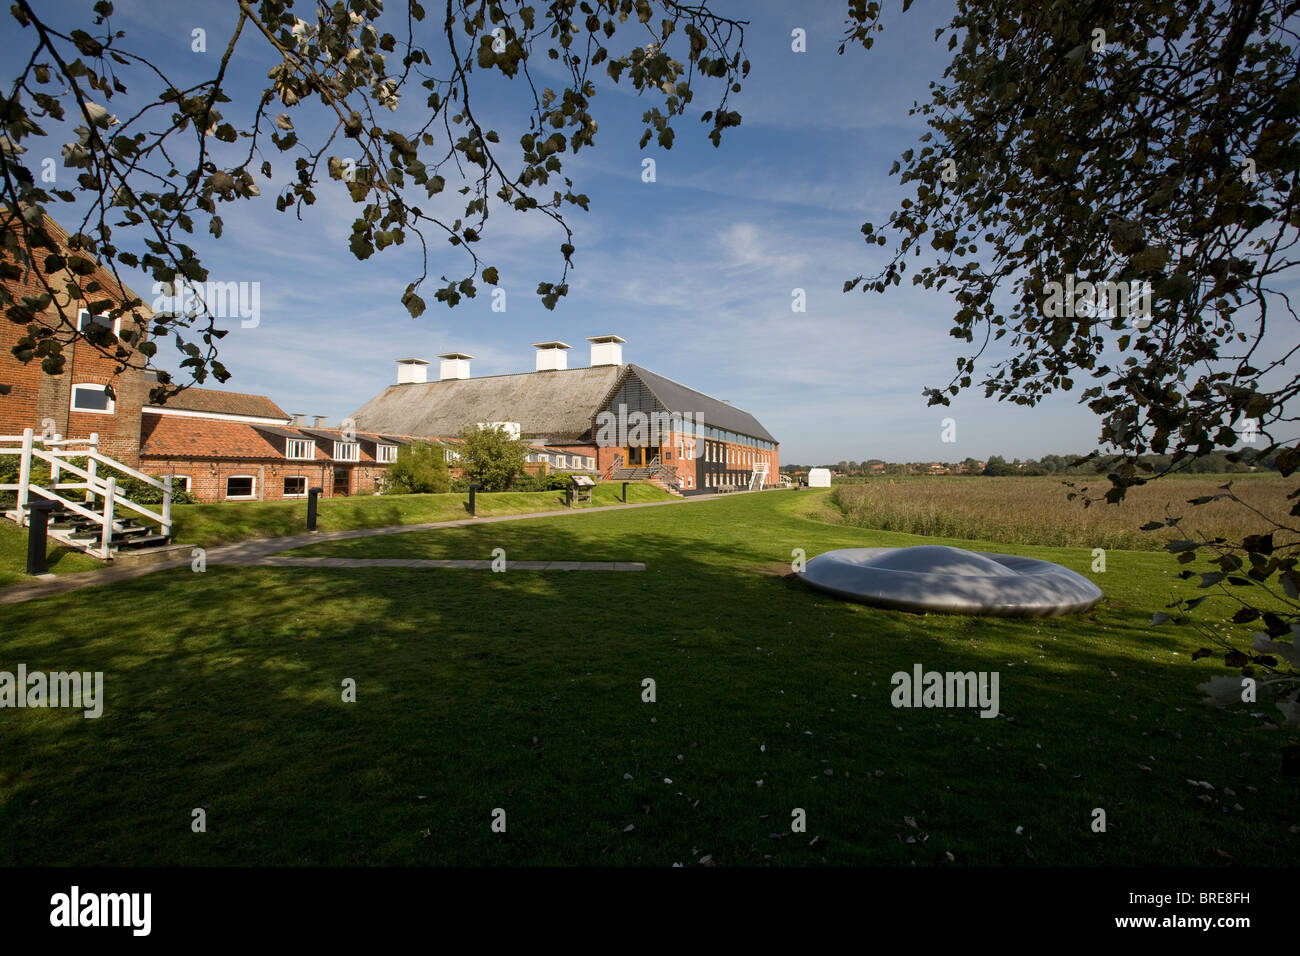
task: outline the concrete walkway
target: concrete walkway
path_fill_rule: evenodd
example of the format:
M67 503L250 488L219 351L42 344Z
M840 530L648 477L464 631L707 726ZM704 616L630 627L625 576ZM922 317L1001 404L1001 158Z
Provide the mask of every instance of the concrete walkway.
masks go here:
M490 570L495 562L491 560L410 559L351 559L347 558L270 556L245 562L245 566L276 567L372 568L379 567L422 568L444 568ZM566 571L644 571L646 566L639 562L536 561L503 561L502 570Z
M492 561L445 561L410 559L270 558L278 553L322 542L512 521L581 515L611 511L689 504L737 496L733 494L700 495L679 499L449 520L437 522L311 533L251 540L206 549L205 564L214 566L361 567L367 566L489 568ZM131 580L154 572L191 566L189 556L153 564L107 567L103 569L57 576L0 588L0 605L21 603L84 588ZM533 562L509 561L506 567L518 570L644 570L644 564L624 562Z

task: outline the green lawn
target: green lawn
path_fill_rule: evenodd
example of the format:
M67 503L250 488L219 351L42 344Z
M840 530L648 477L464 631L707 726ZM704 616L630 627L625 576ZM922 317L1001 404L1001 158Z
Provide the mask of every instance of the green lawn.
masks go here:
M0 587L32 580L26 573L28 530L0 517ZM103 567L103 563L51 540L47 549L47 566L49 573L60 574L91 570Z
M307 506L306 499L298 501L262 502L233 502L180 506L173 508L174 538L179 541L208 547L254 538L277 537L304 532ZM343 530L455 520L468 517L466 493L321 498L318 502L318 529L322 531ZM565 508L563 491L517 493L477 493L476 514L482 516L517 514ZM573 509L621 504L621 483L606 482L596 485L591 504L574 504ZM628 503L667 500L672 496L650 483L631 483L628 489Z
M493 524L318 544L297 553L361 556L489 557L500 546L510 559L644 560L642 573L289 568L177 570L0 610L0 668L104 670L107 702L99 721L56 710L0 710L0 864L695 864L707 854L719 865L951 865L1090 865L1292 865L1300 846L1293 827L1296 781L1280 774L1281 734L1249 711L1204 709L1194 686L1222 669L1189 656L1199 643L1192 631L1147 627L1151 614L1184 586L1169 555L1111 551L1099 580L1107 600L1084 617L1028 621L901 614L835 600L787 576L792 550L935 541L839 526L826 520L824 492L773 492L647 509ZM927 669L999 672L1001 717L982 720L975 710L893 709L889 676L919 663ZM1090 573L1091 552L1001 546ZM207 808L208 833L190 833L191 810ZM340 701L343 679L357 680L357 703ZM790 832L793 809L807 811L807 833ZM1107 811L1107 833L1089 830L1096 807ZM507 832L491 832L492 809L506 810ZM656 681L657 703L641 701L643 678Z
M305 531L306 500L292 501L208 504L177 506L173 509L174 541L208 547L256 538L280 537ZM466 493L433 495L363 496L320 499L317 528L322 532L454 520L468 517ZM478 516L511 515L565 508L562 491L529 493L479 493L476 498L476 512ZM27 531L0 518L0 587L31 580L26 574ZM47 557L49 571L55 574L104 568L106 564L51 541ZM596 485L591 503L573 504L573 510L621 504L622 483L610 482ZM668 501L672 496L653 484L629 483L628 503Z

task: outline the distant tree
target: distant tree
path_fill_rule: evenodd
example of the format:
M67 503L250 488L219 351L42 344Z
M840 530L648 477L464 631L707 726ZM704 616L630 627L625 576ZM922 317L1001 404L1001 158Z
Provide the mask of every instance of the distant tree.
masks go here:
M1017 474L1017 469L1012 465L1006 462L1004 458L995 455L988 458L983 473L986 476L1007 476Z
M386 472L385 494L446 493L451 490L450 473L443 448L426 441L417 441L406 445L399 446L396 460Z
M459 437L464 444L460 450L461 461L467 480L477 484L485 491L508 491L526 471L527 446L522 442L512 439L505 427L500 425L491 427L468 426L461 431Z

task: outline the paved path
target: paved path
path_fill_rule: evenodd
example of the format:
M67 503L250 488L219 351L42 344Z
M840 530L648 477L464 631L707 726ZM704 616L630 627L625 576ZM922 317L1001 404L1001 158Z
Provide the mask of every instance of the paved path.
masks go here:
M493 567L493 560L405 559L352 559L348 558L271 556L244 562L245 566L356 568L390 567L413 568L449 568L487 570ZM503 561L503 570L567 571L644 571L646 566L639 562L536 561Z
M730 497L734 495L698 495L681 499L459 519L428 523L300 534L273 538L255 539L206 549L205 560L208 565L235 566L299 566L362 567L371 566L488 568L492 561L439 561L410 559L270 558L277 553L323 542L530 519L583 515L609 511L688 504ZM0 588L0 605L21 603L84 588L131 580L154 572L190 566L191 558L187 557L145 565L128 566L118 565L96 570L63 575ZM509 561L507 567L524 570L644 570L644 565L624 562L533 562Z

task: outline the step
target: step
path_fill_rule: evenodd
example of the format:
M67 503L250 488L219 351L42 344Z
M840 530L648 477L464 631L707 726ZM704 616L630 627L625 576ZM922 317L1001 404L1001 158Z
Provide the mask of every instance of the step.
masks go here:
M120 550L137 550L148 547L170 544L170 536L155 533L123 538L113 536L112 543Z
M120 550L112 556L112 564L117 567L161 563L171 561L190 560L194 546L189 544L168 543L149 547Z

